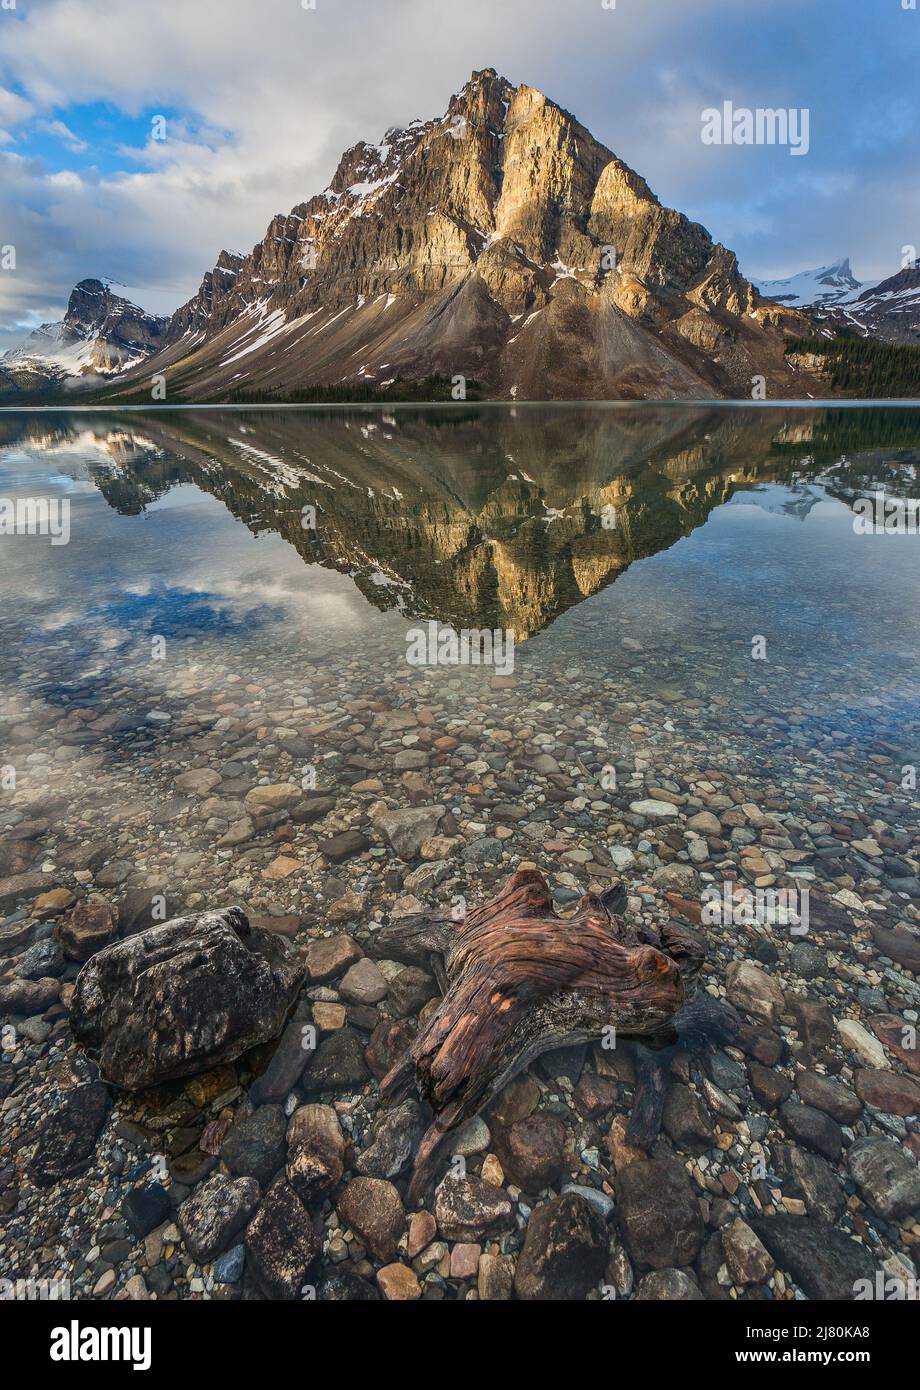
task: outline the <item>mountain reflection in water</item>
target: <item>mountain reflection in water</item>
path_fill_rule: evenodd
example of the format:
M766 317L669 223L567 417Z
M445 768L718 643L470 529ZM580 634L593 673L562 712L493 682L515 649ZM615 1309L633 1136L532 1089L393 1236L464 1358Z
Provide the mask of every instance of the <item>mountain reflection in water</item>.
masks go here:
M0 421L0 448L52 455L61 476L94 484L118 513L136 516L183 484L219 499L253 534L277 533L308 563L347 575L373 607L465 627L511 629L519 642L538 633L562 613L615 580L633 562L667 549L705 523L713 509L741 495L761 506L804 518L826 496L848 503L876 487L901 496L916 491L920 412L744 409L639 406L623 409L546 407L471 409L187 411L9 414Z

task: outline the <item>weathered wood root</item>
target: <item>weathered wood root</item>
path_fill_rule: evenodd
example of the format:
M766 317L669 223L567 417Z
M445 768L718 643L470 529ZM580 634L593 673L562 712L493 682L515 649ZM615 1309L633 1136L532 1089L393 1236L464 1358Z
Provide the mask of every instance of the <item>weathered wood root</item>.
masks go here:
M673 1020L674 1037L672 1042L655 1050L639 1042L628 1043L635 1069L633 1100L626 1136L628 1144L648 1150L660 1133L664 1104L670 1084L672 1060L680 1053L698 1056L713 1047L732 1043L738 1034L742 1022L733 1007L701 992L682 1007Z
M424 1194L438 1150L448 1134L486 1106L510 1079L549 1049L604 1037L672 1040L671 1024L686 999L692 995L705 956L702 940L692 931L672 922L658 932L627 924L618 913L626 896L618 885L601 896L585 895L572 917L557 917L545 877L535 869L516 872L496 896L457 922L447 913L407 918L379 935L380 954L430 966L443 957L447 988L440 1007L380 1085L385 1103L401 1100L414 1088L430 1104L435 1116L419 1147L409 1197L414 1202Z

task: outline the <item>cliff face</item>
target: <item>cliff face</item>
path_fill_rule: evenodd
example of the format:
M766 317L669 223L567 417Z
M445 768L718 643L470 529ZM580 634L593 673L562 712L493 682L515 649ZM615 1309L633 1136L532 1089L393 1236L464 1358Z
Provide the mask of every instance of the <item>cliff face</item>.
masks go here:
M660 204L646 183L570 115L530 86L515 87L488 68L475 74L439 118L388 132L379 145L360 143L344 154L328 188L272 222L249 256L223 251L196 295L173 315L165 335L166 348L134 375L137 380L163 370L173 394L206 400L240 388L282 393L307 385L383 387L399 374L413 381L435 372L477 379L486 394L502 398L751 396L751 376L765 376L769 394L807 395L817 386L788 367L782 353L783 333L809 331L802 315L762 298L739 272L735 257L701 226Z
M168 321L153 316L126 299L114 294L108 286L97 280L83 280L71 292L63 327L65 339L74 344L81 342L87 345L86 370L104 372L121 370L138 357L147 357L161 345Z

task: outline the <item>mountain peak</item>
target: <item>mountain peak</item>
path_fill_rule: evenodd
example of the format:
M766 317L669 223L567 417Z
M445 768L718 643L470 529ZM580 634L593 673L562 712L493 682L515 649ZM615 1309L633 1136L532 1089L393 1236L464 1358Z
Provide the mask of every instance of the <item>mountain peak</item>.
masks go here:
M114 294L106 282L96 278L84 278L71 291L64 319L57 323L43 324L31 334L21 346L4 355L4 366L22 366L46 374L53 380L76 376L108 375L121 372L137 364L160 347L167 320L151 315L128 300Z
M766 298L796 308L824 307L851 301L863 290L864 285L854 277L848 256L829 265L801 272L783 279L759 281L754 282L762 295Z
M64 321L65 326L75 332L86 333L101 326L110 310L111 304L116 297L110 295L108 287L103 281L93 278L86 278L77 283L70 295Z
M162 365L178 394L206 398L225 391L291 392L309 384L349 392L456 375L477 379L485 391L500 398L748 395L752 374L767 372L778 390L801 384L783 358L783 331L804 333L810 325L789 311L762 302L738 269L736 258L701 226L661 204L644 181L565 110L533 86L514 84L486 65L449 98L445 114L389 130L378 142L361 140L343 153L328 187L270 220L262 239L246 257L222 256L170 322ZM160 370L156 357L144 364L144 372Z
M458 95L485 88L491 89L496 86L503 90L514 90L513 84L506 78L498 73L494 68L489 67L479 70L473 70L470 77L463 87Z

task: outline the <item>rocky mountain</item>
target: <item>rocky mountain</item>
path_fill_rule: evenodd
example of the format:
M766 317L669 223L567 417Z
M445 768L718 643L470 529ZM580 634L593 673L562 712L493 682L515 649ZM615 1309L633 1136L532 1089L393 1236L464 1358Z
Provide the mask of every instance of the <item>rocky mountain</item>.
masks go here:
M761 295L781 303L810 312L820 329L833 331L844 330L890 343L913 344L920 342L920 265L914 263L878 283L858 281L854 275L847 258L832 266L800 273L787 279L756 282Z
M478 382L481 394L502 399L750 397L753 376L765 376L769 395L804 396L820 393L820 383L784 360L783 335L814 331L793 309L765 300L740 273L735 256L699 225L661 204L645 181L565 111L531 86L513 86L491 68L474 74L439 118L388 131L379 144L359 143L344 154L328 188L271 221L265 235L247 256L224 250L194 297L174 314L163 336L164 348L125 376L117 395L149 396L149 377L163 372L170 398L208 400L246 391L281 397L313 387L346 393L362 387L387 390L395 381L418 382L432 374Z
M97 279L86 279L77 284L70 296L63 321L41 325L18 347L0 356L0 395L65 388L70 381L110 377L124 372L147 358L161 346L169 320L153 316L129 301L113 293L109 285Z

